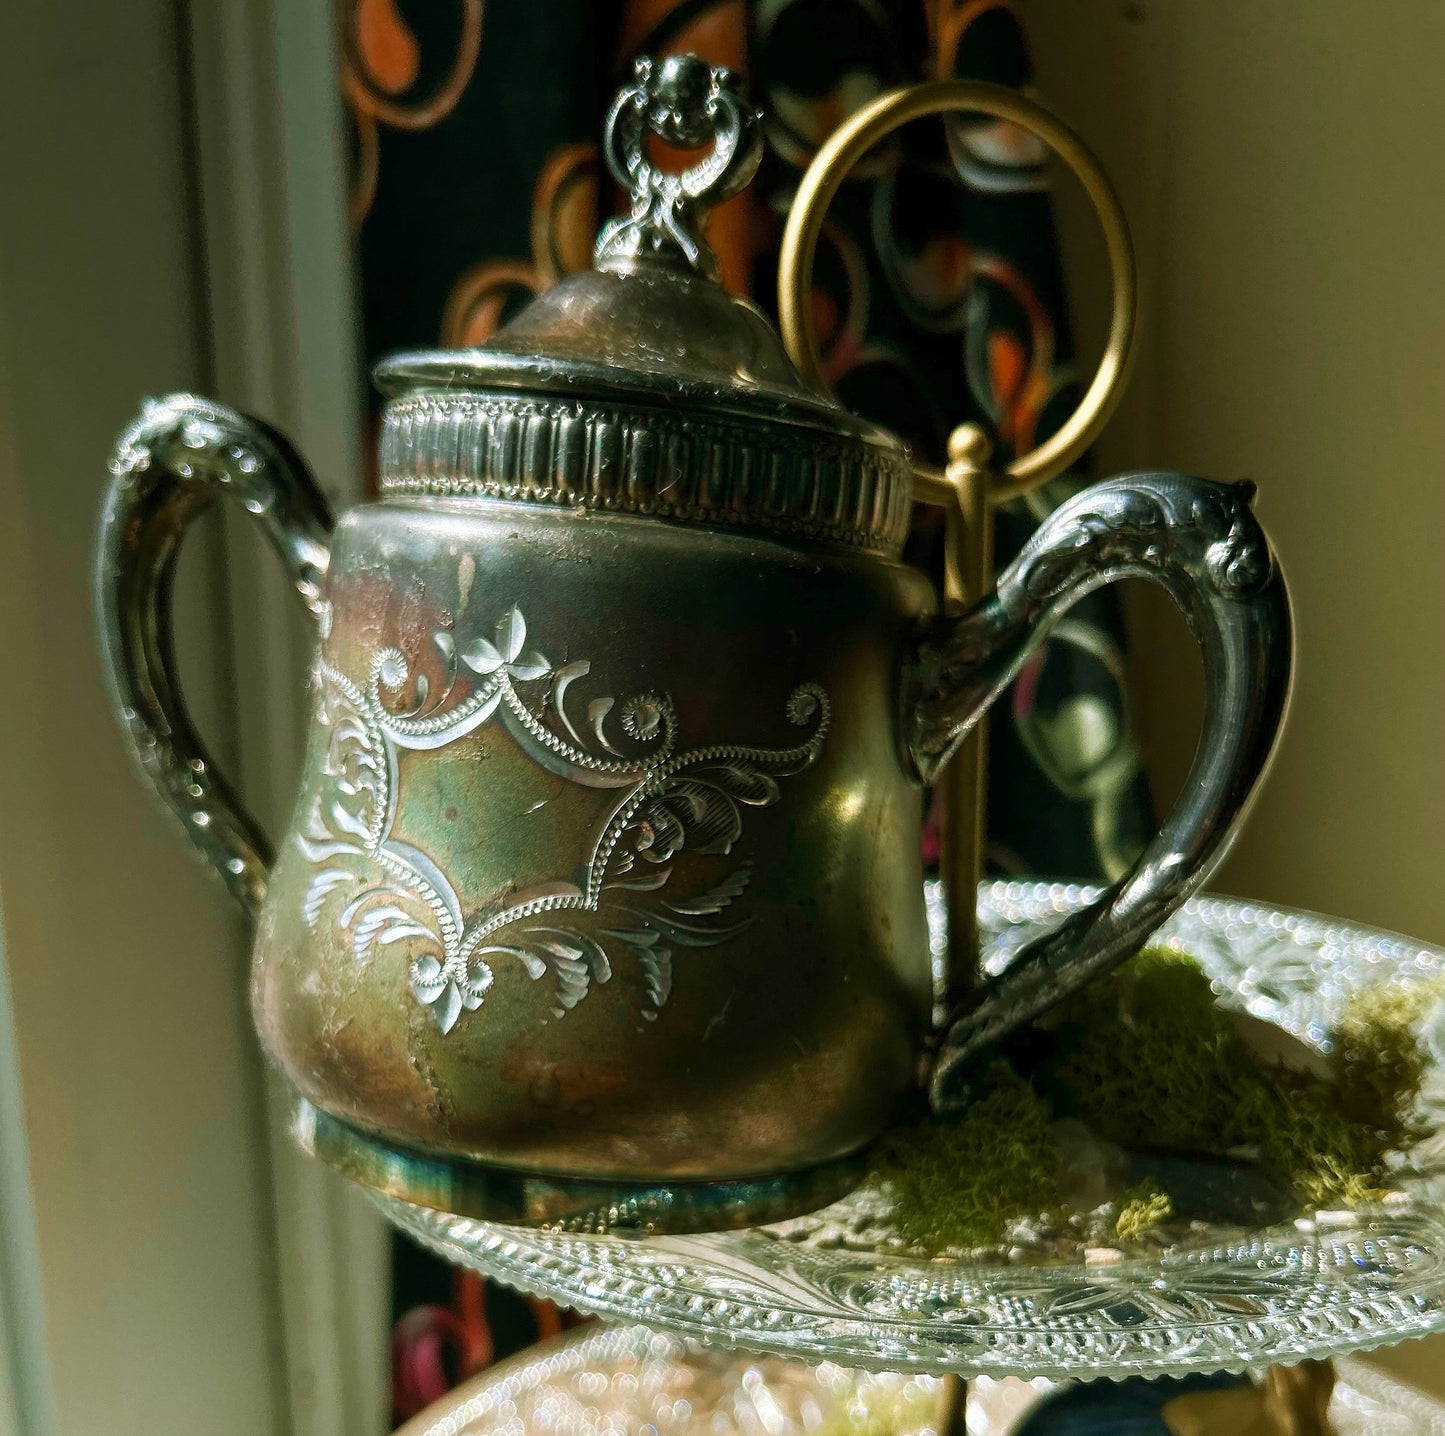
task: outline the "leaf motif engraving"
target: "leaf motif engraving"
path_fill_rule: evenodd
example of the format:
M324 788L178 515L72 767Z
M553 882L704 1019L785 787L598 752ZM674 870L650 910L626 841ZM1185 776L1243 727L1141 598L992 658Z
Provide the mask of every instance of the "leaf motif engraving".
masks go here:
M570 662L554 672L551 696L552 705L560 717L572 741L580 748L584 746L585 741L572 722L567 709L567 691L573 682L586 677L591 671L591 663L586 659Z
M496 646L503 654L508 663L514 662L520 654L526 638L526 623L518 607L514 606L498 622L496 632Z
M607 738L604 728L604 722L614 706L615 699L608 696L598 698L589 703L587 710L589 724L598 744L610 753L617 754L616 750Z
M409 982L412 992L427 1008L440 1032L444 1035L451 1031L464 1011L472 1011L480 1007L492 980L491 969L483 964L472 974L461 980L451 974L444 963L433 954L425 954L413 962Z
M551 671L550 662L542 655L534 651L530 651L523 654L509 665L509 671L513 677L526 681L531 681L547 676Z
M570 714L570 688L592 674L588 660L574 660L557 670L538 650L526 648L527 624L515 605L496 622L491 639L439 629L432 634L447 680L437 692L397 648L383 648L373 658L364 690L324 663L319 667L320 722L330 730L321 786L295 836L299 851L317 867L301 900L302 917L315 929L336 906L333 921L359 964L397 947L408 955L407 986L443 1034L484 1003L498 961L514 961L531 980L551 982L559 1018L613 977L613 951L630 952L641 972L647 1017L655 1018L673 990L675 951L717 946L744 931L750 919L726 921L723 914L745 892L751 869L745 861L701 894L645 903L674 878L673 858L684 851L705 858L729 855L742 836L744 809L769 807L781 799L780 779L812 765L823 749L831 715L823 689L806 683L789 695L784 714L791 724L812 729L800 743L780 748L715 745L679 753L676 710L667 694L638 693L621 705L608 694L587 701L585 726ZM393 836L399 752L442 748L496 717L537 764L585 788L618 792L582 868L583 882L551 881L514 894L508 906L467 915L447 875L427 854ZM513 686L550 677L550 704L561 728L550 726ZM459 659L472 676L458 692Z
M479 637L461 655L466 665L479 675L488 676L501 668L505 660L502 653L487 639Z
M574 930L563 928L533 928L528 935L534 935L535 947L543 953L545 962L556 980L558 1000L562 1008L570 1010L587 995L592 982L604 983L611 978L611 965L604 949L595 941Z
M775 779L761 770L737 765L717 768L707 768L700 770L700 775L704 775L720 789L738 801L754 806L769 806L779 800L782 791Z
M693 899L681 901L669 901L664 905L674 912L686 916L704 916L719 913L741 894L747 885L751 874L750 866L745 864L715 887Z
M329 894L337 887L354 881L354 875L344 869L334 868L322 868L315 873L307 889L302 906L303 915L308 925L314 925Z
M662 1009L672 991L672 949L661 945L661 934L647 929L634 930L622 929L618 930L606 930L605 935L622 942L631 948L643 972L646 996L655 1009Z
M387 945L411 937L431 938L431 932L427 927L413 920L406 910L394 904L383 903L370 908L351 924L353 954L359 962L369 961L376 945Z
M615 889L637 891L656 891L667 883L671 875L671 867L659 869L635 878L627 877L620 877L609 882L605 886L607 890Z
M526 634L526 624L519 610L514 607L498 622L493 643L478 635L462 654L463 660L478 676L488 677L504 669L513 678L529 681L546 676L552 672L552 666L544 656L535 651L523 652Z
M742 895L751 877L751 865L744 863L713 888L691 899L663 903L663 910L647 912L633 909L631 914L640 920L641 926L606 929L603 935L625 943L633 952L643 970L646 994L655 1009L661 1009L670 994L673 978L673 946L702 947L714 945L738 934L748 926L748 920L722 927L699 922L688 923L682 919L715 917Z

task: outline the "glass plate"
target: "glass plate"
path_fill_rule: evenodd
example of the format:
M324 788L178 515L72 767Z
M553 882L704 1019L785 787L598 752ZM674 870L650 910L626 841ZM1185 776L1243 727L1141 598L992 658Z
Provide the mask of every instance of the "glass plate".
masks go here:
M898 1254L866 1193L858 1193L801 1222L700 1236L572 1235L503 1227L378 1197L390 1221L447 1259L578 1310L720 1344L876 1371L1057 1378L1240 1369L1390 1344L1445 1328L1445 1003L1424 1026L1432 1062L1421 1102L1428 1135L1401 1157L1397 1183L1410 1199L1400 1205L1251 1230L1221 1227L1197 1232L1162 1254L1091 1267L1078 1262L1014 1266ZM1243 902L1204 898L1191 901L1157 937L1201 960L1222 998L1322 1049L1326 1034L1347 996L1365 982L1419 983L1445 974L1445 950L1321 917ZM995 883L979 890L988 968L1000 969L1027 939L1092 899L1094 890L1072 885ZM941 950L941 900L929 889L930 918Z
M621 1436L649 1432L657 1436L770 1436L793 1431L845 1436L887 1431L890 1436L934 1436L939 1412L939 1381L926 1375L870 1374L828 1363L814 1366L768 1357L704 1350L680 1339L632 1326L581 1330L513 1358L470 1381L415 1417L397 1436L516 1436L528 1432L555 1432L575 1436ZM1339 1361L1329 1415L1334 1436L1445 1436L1445 1405L1359 1361ZM1055 1386L1047 1381L984 1377L969 1385L964 1428L969 1436L1006 1436Z

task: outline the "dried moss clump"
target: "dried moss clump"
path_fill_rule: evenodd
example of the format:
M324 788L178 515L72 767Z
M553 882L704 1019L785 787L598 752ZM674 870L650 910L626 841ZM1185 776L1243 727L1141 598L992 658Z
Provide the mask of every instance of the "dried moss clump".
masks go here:
M1059 1117L1078 1118L1097 1136L1129 1151L1179 1153L1249 1162L1292 1191L1307 1209L1360 1206L1385 1195L1388 1156L1412 1140L1410 1121L1426 1068L1418 1026L1445 994L1445 979L1406 988L1384 982L1356 992L1332 1032L1329 1076L1271 1065L1248 1046L1234 1017L1217 1006L1210 981L1192 957L1155 947L1065 1001L1020 1052L1019 1067L998 1061L979 1085L983 1096L953 1122L925 1121L891 1134L874 1152L872 1181L891 1185L897 1229L906 1240L930 1250L997 1245L1016 1219L1068 1215L1060 1194L1067 1182L1052 1124ZM1121 1241L1129 1242L1173 1215L1169 1196L1150 1182L1120 1197L1114 1228Z
M1120 1200L1119 1208L1115 1221L1115 1232L1119 1239L1125 1242L1137 1241L1146 1231L1167 1221L1174 1213L1171 1198L1152 1181L1146 1181L1125 1194Z
M946 1122L926 1120L888 1134L874 1151L871 1179L890 1183L895 1200L894 1218L899 1234L911 1242L934 1251L949 1247L973 1248L998 1243L1012 1220L1036 1215L1058 1203L1060 1163L1050 1127L1053 1115L1028 1084L1005 1063L996 1063L979 1085L984 1094L957 1119Z
M1254 1159L1312 1207L1358 1205L1383 1195L1387 1154L1409 1140L1408 1114L1421 1086L1424 1059L1414 1027L1445 990L1445 985L1423 984L1408 990L1385 983L1357 992L1334 1031L1330 1079L1267 1065L1247 1047L1230 1015L1216 1006L1209 980L1191 957L1164 949L1148 949L1123 966L1111 981L1097 983L1070 998L1049 1020L1053 1043L1037 1074L1038 1084L1057 1111L1082 1119L1097 1134L1124 1147Z
M1217 1155L1241 1144L1235 1114L1237 1080L1252 1065L1228 1016L1217 1007L1209 978L1192 958L1164 949L1146 949L1105 980L1091 984L1067 999L1045 1021L1052 1040L1038 1073L1040 1084L1061 1114L1080 1117L1096 1134L1122 1146Z
M1331 1033L1333 1069L1343 1103L1354 1121L1390 1136L1397 1131L1403 1107L1412 1102L1420 1091L1425 1069L1425 1055L1418 1034L1419 1025L1445 996L1445 978L1404 987L1385 981L1355 991Z
M1421 1022L1445 996L1445 978L1404 987L1385 981L1355 991L1330 1033L1331 1082L1314 1084L1300 1099L1279 1132L1276 1161L1292 1163L1295 1190L1311 1205L1352 1207L1378 1200L1385 1194L1386 1157L1415 1138L1413 1110L1425 1076L1426 1054L1418 1033ZM1325 1134L1336 1134L1342 1125L1348 1135L1328 1141Z

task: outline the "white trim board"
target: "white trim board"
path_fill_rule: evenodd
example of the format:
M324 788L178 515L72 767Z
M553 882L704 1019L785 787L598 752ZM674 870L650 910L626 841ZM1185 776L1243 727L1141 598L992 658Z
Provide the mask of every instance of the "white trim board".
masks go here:
M101 688L89 596L92 547L109 444L144 394L199 387L287 427L338 497L356 483L357 401L331 0L150 0L86 8L84 22L46 0L0 4L0 611L6 627L6 703L0 705L0 881L40 1281L18 1285L3 1315L12 1340L43 1338L44 1360L18 1359L53 1405L55 1436L102 1431L205 1431L208 1436L362 1436L385 1429L386 1241L380 1224L342 1184L280 1143L247 1005L246 931L223 893L132 774ZM279 573L254 556L258 545L212 528L193 539L178 584L177 648L200 725L270 818L289 788L299 744L304 656Z
M36 1227L8 978L5 967L4 905L0 903L0 1436L53 1436L55 1429L49 1357L45 1339L44 1303Z

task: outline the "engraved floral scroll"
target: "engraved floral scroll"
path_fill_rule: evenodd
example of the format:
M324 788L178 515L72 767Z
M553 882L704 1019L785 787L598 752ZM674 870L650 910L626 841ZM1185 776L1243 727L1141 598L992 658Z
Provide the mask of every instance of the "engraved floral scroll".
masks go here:
M326 920L345 932L357 962L368 962L395 946L409 955L409 989L444 1033L485 1000L498 959L515 959L533 981L551 977L559 1016L611 977L614 955L628 953L644 973L648 1018L654 1018L671 994L675 950L715 946L741 933L750 919L732 910L749 886L750 865L741 859L704 892L686 895L669 891L675 857L683 851L729 857L742 833L746 810L771 806L782 796L778 781L811 765L823 749L831 716L827 696L816 683L797 686L785 705L788 721L811 732L801 743L784 749L717 743L680 751L677 713L667 693L594 698L580 714L568 690L592 670L585 658L557 666L528 644L525 616L512 606L488 636L439 630L433 635L449 679L438 694L394 647L375 653L363 688L323 661L318 668L319 720L330 735L322 788L297 832L295 843L314 869L303 900L303 918L313 930ZM451 879L428 854L394 836L400 751L437 750L495 720L538 766L579 786L616 793L576 879L558 877L510 894L505 906L468 913ZM594 913L602 920L585 932L576 919ZM413 702L403 711L394 706L409 684ZM537 715L551 708L556 727Z

